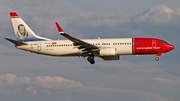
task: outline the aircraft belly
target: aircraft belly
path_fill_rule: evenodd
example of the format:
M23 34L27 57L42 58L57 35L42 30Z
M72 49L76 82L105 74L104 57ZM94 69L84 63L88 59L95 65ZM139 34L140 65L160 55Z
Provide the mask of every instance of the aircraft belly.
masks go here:
M67 56L73 54L78 54L78 49L72 49L72 46L71 48L67 48L63 47L64 48L50 48L52 49L48 48L50 49L45 49L43 53L46 54L52 55L55 56L65 56L63 55Z

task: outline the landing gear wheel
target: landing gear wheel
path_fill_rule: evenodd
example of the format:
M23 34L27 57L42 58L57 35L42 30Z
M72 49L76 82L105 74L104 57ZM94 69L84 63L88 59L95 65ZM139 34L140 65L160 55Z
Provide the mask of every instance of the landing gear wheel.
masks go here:
M156 57L155 60L158 61L159 61L159 57Z
M94 59L89 63L94 64L95 63Z
M87 58L87 62L88 61L92 64L94 64L95 63L94 56L90 56Z

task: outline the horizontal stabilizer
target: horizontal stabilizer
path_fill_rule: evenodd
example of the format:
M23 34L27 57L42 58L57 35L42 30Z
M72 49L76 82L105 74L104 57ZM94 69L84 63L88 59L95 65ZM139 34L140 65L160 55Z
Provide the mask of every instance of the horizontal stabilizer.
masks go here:
M5 39L18 46L27 45L26 43L16 41L12 39L6 38Z

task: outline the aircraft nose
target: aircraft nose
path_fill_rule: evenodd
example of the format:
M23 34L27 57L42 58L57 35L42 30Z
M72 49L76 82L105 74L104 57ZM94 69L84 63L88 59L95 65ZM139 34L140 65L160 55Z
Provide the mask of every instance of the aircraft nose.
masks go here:
M172 44L168 45L169 50L173 50L175 48L174 45L170 45Z

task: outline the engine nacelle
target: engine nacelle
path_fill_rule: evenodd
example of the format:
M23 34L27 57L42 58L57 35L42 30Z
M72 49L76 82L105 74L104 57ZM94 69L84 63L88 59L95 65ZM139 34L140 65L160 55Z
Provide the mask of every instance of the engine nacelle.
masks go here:
M120 56L118 55L114 56L101 56L102 59L106 61L115 60L119 60L120 58Z
M99 55L102 56L112 56L116 55L116 48L101 48L99 51Z

